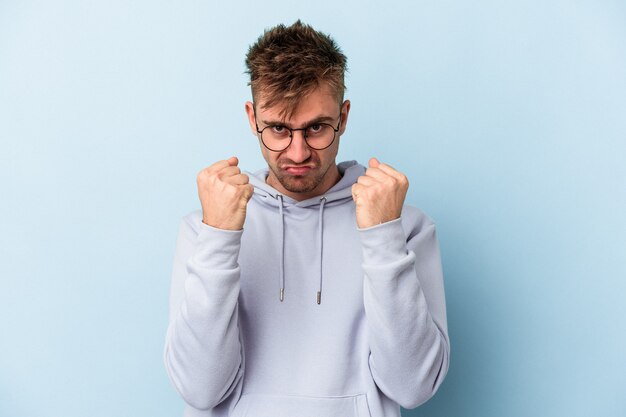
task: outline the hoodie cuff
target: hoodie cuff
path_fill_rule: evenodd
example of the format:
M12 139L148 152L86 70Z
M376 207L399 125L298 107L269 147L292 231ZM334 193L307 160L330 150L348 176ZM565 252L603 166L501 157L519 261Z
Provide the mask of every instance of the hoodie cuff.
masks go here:
M364 260L364 265L381 265L393 262L402 259L408 255L406 243L406 238L400 217L394 220L374 226L362 229L358 229L360 238L362 244Z
M221 269L233 269L238 267L238 258L243 230L239 230L235 231L220 229L213 227L201 222L200 229L197 239L197 248L194 257L194 261L199 265L210 268Z

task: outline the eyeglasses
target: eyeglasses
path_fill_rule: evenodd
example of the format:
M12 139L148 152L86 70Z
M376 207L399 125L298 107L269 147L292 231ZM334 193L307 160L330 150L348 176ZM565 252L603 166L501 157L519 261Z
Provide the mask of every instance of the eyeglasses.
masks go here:
M293 138L293 132L298 131L303 131L304 139L308 146L315 150L322 150L328 148L333 142L341 124L341 114L340 112L339 122L336 128L329 124L325 123L314 123L303 128L294 129L283 125L269 125L260 130L255 116L256 131L260 134L261 141L266 148L271 151L278 152L285 150L290 146Z

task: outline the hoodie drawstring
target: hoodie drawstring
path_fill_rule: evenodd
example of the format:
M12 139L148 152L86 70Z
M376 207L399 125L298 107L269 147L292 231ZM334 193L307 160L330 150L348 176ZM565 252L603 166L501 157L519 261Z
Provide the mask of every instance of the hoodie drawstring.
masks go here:
M318 229L319 251L319 286L316 299L318 305L321 304L322 283L323 279L323 274L322 270L323 266L323 218L324 220L323 214L326 201L326 197L322 197L320 200L320 205Z
M279 283L279 287L280 289L279 294L279 298L282 303L284 299L285 276L284 278L284 258L285 246L284 225L283 202L283 198L281 194L277 196L280 201L279 207L280 225L281 247L280 246L281 258L280 262Z
M280 239L281 237L280 249L281 255L279 273L279 301L284 302L285 282L284 260L285 244L285 238L283 196L279 194L277 198L280 202L279 206L280 228ZM326 197L320 197L320 204L318 228L319 263L319 284L316 296L316 301L318 305L321 304L321 300L323 277L323 220L324 208L327 200Z

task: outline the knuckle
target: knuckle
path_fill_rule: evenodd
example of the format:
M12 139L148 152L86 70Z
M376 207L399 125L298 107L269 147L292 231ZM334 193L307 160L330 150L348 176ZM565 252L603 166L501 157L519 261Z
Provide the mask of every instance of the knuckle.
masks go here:
M396 178L389 176L388 175L385 179L385 181L388 186L395 187L398 185L398 181Z
M204 183L208 182L209 176L205 170L202 170L197 174L196 179L198 183Z
M234 187L229 186L225 185L222 189L222 191L227 197L232 198L237 196L238 192L238 190Z

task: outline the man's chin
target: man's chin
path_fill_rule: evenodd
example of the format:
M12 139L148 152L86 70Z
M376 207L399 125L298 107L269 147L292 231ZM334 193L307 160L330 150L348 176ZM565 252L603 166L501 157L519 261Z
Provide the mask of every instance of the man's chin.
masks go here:
M297 193L304 193L312 191L318 186L320 181L317 181L317 178L313 177L303 176L291 176L279 178L279 182L281 183L284 188L290 192Z
M322 173L319 165L315 164L311 169L307 170L303 173L289 172L289 170L282 167L270 167L276 181L288 192L302 194L313 192L322 182L324 177L324 173Z

